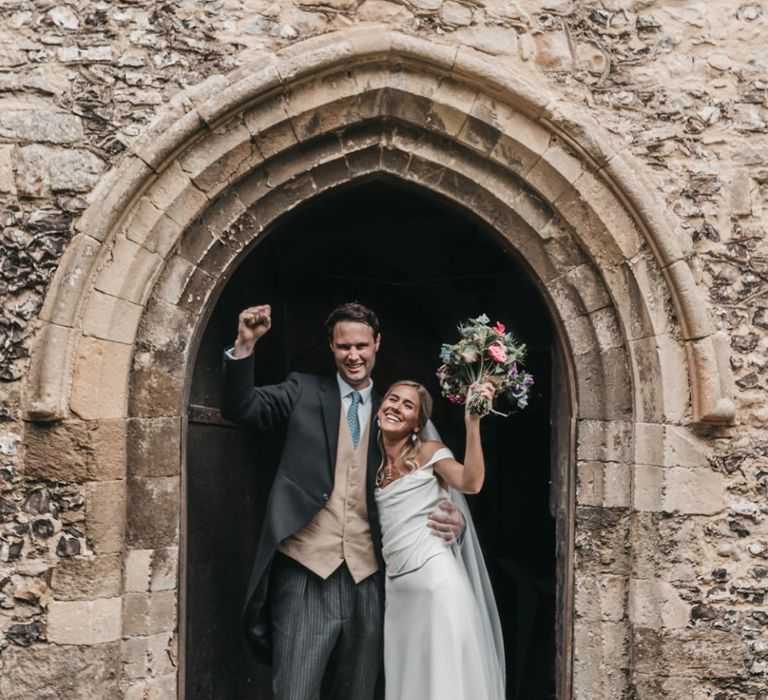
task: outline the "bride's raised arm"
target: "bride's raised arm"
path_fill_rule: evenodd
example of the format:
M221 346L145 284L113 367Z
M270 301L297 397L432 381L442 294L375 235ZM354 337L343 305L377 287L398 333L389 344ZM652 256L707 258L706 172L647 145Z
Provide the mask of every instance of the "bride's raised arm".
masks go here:
M485 473L485 467L480 434L480 423L481 417L466 410L465 411L466 446L463 464L452 458L442 459L436 462L434 468L447 485L463 493L473 494L479 492L483 485ZM493 399L495 388L491 383L473 385L470 389L465 406L469 406L469 399L474 392L484 395L490 403Z

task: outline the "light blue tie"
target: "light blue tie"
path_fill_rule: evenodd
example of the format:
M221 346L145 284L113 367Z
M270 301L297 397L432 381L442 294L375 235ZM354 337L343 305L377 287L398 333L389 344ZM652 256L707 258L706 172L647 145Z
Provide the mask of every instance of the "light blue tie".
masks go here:
M356 449L360 440L360 424L358 414L358 407L361 401L361 394L354 390L351 394L351 403L347 412L347 420L354 448Z

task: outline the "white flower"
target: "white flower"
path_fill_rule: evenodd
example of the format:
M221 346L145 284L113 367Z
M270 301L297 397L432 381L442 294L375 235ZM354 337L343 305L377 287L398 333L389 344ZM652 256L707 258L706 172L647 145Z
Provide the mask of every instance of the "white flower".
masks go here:
M474 345L469 345L462 350L460 354L463 360L467 363L472 363L476 362L479 358L479 351Z

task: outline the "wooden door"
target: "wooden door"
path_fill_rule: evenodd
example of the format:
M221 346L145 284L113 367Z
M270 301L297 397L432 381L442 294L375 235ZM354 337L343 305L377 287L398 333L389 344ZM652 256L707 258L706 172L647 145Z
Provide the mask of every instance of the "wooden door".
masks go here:
M269 699L269 670L254 663L244 645L239 614L272 476L281 445L279 434L262 435L224 423L218 413L223 348L234 340L238 310L251 304L269 302L273 307L273 328L257 346L256 384L280 381L290 369L326 375L334 371L322 322L336 304L355 299L374 307L382 321L382 344L373 378L380 394L395 379L414 378L424 383L436 399L434 418L447 444L463 455L463 413L440 398L434 374L441 342L455 342L457 321L483 312L508 324L529 346L529 367L538 381L529 408L507 419L489 418L483 429L489 472L485 490L471 502L501 611L507 649L508 698L545 700L555 693L555 517L549 513L552 371L553 330L539 292L518 263L507 255L484 226L442 203L385 182L374 182L318 200L275 228L243 262L224 289L201 340L192 382L187 443L185 697L192 699L224 698Z

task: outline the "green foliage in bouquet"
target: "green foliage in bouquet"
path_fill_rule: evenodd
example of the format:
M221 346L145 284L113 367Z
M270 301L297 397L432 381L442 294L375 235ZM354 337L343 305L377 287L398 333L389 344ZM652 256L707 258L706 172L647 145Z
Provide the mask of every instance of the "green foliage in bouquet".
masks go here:
M488 317L483 314L458 325L458 329L461 339L453 345L443 343L440 353L441 364L436 373L443 395L453 403L464 404L467 400L469 389L475 383L490 382L496 387L495 396L505 394L520 410L527 405L529 391L533 383L532 375L521 371L527 349L524 344L518 344L502 323L498 322L490 326ZM494 410L485 397L479 394L473 394L466 409L473 414L484 416L490 413L506 415Z

